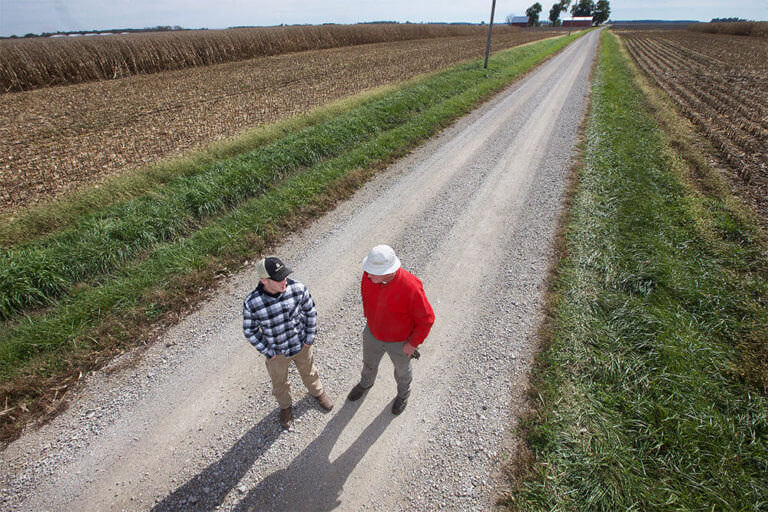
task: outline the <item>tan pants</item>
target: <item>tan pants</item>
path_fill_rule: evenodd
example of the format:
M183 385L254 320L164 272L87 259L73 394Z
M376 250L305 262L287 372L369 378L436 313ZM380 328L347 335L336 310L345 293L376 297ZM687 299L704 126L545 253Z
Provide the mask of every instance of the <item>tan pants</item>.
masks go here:
M320 396L324 391L316 368L314 364L313 349L312 345L304 345L299 353L291 357L280 354L271 359L266 359L266 366L272 382L273 394L276 398L281 409L286 409L292 405L292 398L288 373L290 362L294 362L302 379L310 394L315 397Z

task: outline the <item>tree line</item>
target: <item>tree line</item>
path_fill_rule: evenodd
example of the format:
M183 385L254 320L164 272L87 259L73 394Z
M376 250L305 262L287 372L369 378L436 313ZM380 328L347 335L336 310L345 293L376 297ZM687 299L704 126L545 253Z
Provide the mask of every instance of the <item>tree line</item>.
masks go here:
M103 30L88 30L45 32L39 34L33 33L28 33L22 36L18 36L14 34L7 37L9 39L45 37L60 36L81 36L89 34L110 35L132 33L157 32L191 30L178 26L154 26L156 27L111 29ZM203 31L208 29L199 29Z
M549 14L549 20L553 26L557 26L561 24L560 17L563 12L567 12L570 7L572 17L592 17L592 24L598 25L608 20L610 16L610 5L609 0L579 0L571 6L571 0L562 0L552 5ZM539 19L542 9L542 5L537 1L525 11L528 18L528 26L535 26L540 24ZM507 21L510 22L512 17L508 16Z

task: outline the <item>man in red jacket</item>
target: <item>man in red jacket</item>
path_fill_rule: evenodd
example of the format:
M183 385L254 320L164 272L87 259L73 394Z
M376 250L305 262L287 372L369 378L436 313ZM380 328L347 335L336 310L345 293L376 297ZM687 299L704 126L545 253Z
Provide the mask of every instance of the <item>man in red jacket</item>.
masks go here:
M363 262L363 274L361 287L364 315L368 323L363 332L363 367L360 381L347 396L350 401L358 400L374 384L380 361L386 351L394 366L394 373L397 384L397 396L392 407L392 413L398 415L405 409L410 392L410 385L412 380L411 357L419 344L426 338L435 320L435 315L425 295L421 281L403 268L393 249L385 244L372 248Z

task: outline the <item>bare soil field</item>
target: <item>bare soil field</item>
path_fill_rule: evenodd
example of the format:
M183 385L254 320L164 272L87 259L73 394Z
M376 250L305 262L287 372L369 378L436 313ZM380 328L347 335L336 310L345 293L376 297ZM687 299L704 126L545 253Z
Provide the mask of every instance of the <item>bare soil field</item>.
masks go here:
M479 36L455 37L373 44L296 53L149 75L0 95L0 111L4 113L0 129L0 213L12 213L37 202L50 200L85 184L94 184L104 179L147 164L158 159L203 146L218 139L229 137L245 129L304 112L323 104L383 85L396 82L483 56L486 38ZM552 31L520 31L494 36L493 52L555 35Z
M768 45L765 38L698 33L689 31L619 31L629 52L638 65L659 84L679 106L688 119L702 132L719 153L732 183L741 196L755 207L764 225L768 222Z

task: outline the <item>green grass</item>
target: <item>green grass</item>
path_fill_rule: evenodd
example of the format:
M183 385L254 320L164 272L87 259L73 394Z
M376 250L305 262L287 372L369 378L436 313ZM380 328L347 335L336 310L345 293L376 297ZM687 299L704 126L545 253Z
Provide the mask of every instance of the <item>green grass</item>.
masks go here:
M757 227L718 198L704 196L691 187L650 114L614 35L604 32L584 150L584 163L565 235L566 256L557 269L552 334L536 375L539 405L524 425L525 436L536 457L527 479L518 482L508 505L519 510L766 510L768 503L768 404L765 360L768 336L768 260L765 241Z
M15 390L11 382L22 377L55 374L77 364L77 354L98 351L104 346L131 341L136 325L146 324L178 306L188 292L209 284L216 269L235 269L246 259L253 256L284 226L328 208L334 197L384 164L404 154L573 40L577 35L538 42L495 55L486 71L477 62L427 77L308 125L283 137L268 138L263 145L223 161L201 162L194 171L171 174L157 186L117 202L94 203L95 207L73 208L64 228L35 238L16 237L0 259L2 282L14 283L0 291L5 320L0 335L0 378L8 395L19 396L36 392Z

